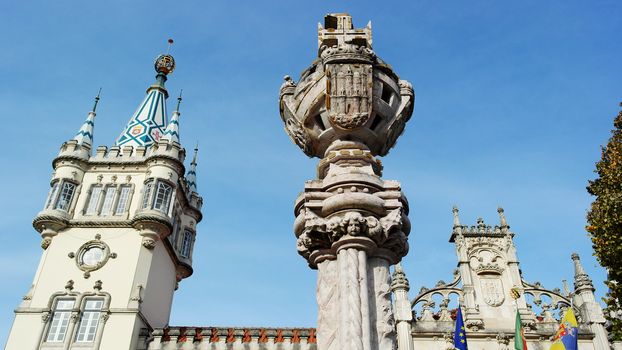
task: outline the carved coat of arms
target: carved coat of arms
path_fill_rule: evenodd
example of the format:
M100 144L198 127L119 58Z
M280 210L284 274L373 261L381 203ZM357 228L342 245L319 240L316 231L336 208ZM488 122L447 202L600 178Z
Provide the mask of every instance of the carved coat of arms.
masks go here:
M498 278L481 278L481 288L484 300L488 305L493 306L498 306L502 304L505 298L503 286L502 281Z
M328 110L331 123L343 129L353 129L362 126L367 123L371 115L372 110L373 92L373 69L371 65L365 64L328 64L326 67L326 79L327 83L326 109Z

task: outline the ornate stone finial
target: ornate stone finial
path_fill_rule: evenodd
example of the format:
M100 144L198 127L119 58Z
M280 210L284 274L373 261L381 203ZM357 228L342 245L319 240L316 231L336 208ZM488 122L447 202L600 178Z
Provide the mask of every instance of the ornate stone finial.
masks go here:
M104 283L100 280L96 280L98 281L95 281L93 288L94 290L101 291L102 289L102 285Z
M392 275L391 289L394 291L398 289L400 289L408 291L410 290L409 282L403 270L401 263L397 263L395 266L394 271Z
M65 286L65 288L67 292L71 292L74 288L74 281L72 280L68 280Z
M371 48L372 43L371 20L364 29L355 29L353 25L352 18L348 13L336 13L334 14L327 14L324 19L324 25L318 23L318 47L321 51L322 47L334 47L346 44L352 44Z
M508 226L504 212L504 210L502 207L498 207L497 211L499 215L500 221L500 226L502 229L505 228L509 228L509 226Z
M459 210L457 206L453 206L452 208L453 220L453 228L455 229L462 226L461 225L459 215Z
M320 25L318 30L319 60L315 61L310 68L303 72L298 84L287 78L281 87L280 100L280 113L288 135L307 155L320 158L328 156L327 151L334 142L348 141L357 146L352 148L368 150L374 155L386 155L402 132L413 111L414 95L411 85L397 77L390 67L379 59L371 48L371 26L361 29L355 29L349 14L330 14L325 17L325 26Z
M478 233L485 233L486 231L486 226L484 222L483 218L478 218L477 221L477 227Z
M399 79L388 65L381 61L371 49L371 27L355 29L348 14L326 15L326 27L319 27L319 57L301 76L297 84L287 76L280 90L280 114L289 137L309 156L321 158L317 168L317 179L306 182L304 191L295 204L294 232L297 238L297 250L318 273L317 296L318 304L318 349L351 349L356 341L362 349L396 349L396 318L400 323L413 318L406 290L407 282L400 267L396 268L392 284L390 266L398 263L408 252L407 236L411 227L408 218L408 203L398 182L381 179L382 164L375 156L386 154L395 143L412 113L414 95L410 84ZM398 288L395 299L405 306L398 308L400 314L395 318L390 295L391 287ZM338 306L346 300L353 309L370 311L353 314Z
M563 279L562 282L562 286L564 294L566 297L570 296L571 294L570 288L569 288L567 280Z
M580 261L580 257L576 252L571 255L574 265L574 285L575 291L586 288L589 289L594 290L592 281L589 276L585 271Z

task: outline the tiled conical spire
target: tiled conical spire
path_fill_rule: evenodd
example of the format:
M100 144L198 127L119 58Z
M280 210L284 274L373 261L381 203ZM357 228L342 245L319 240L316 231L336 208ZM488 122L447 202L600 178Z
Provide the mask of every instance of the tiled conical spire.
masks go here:
M76 135L71 139L77 141L77 144L86 146L91 147L93 143L93 137L94 121L96 114L96 109L98 102L100 98L101 88L96 97L92 110L88 113L87 118Z
M177 142L175 143L180 143L179 132L179 120L180 114L179 109L182 99L181 91L178 98L178 102L175 110L172 115L171 119L162 137L162 140L166 140L170 143Z
M130 119L124 130L116 141L116 146L149 146L158 141L161 137L166 126L166 105L165 101L169 94L165 88L165 83L168 74L174 70L175 64L173 57L168 54L164 54L157 57L155 62L156 78L156 82L147 89L147 93L144 99L136 111Z
M189 193L195 192L196 193L197 192L196 177L196 171L198 148L198 143L194 150L194 154L190 169L187 173L186 178L187 186L188 184Z

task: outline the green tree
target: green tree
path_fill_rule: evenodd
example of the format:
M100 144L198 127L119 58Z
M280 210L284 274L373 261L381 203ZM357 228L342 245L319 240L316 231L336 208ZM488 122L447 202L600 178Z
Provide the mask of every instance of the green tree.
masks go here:
M602 148L602 159L596 163L596 172L599 176L594 180L589 182L587 189L590 194L596 197L587 216L588 225L586 229L590 234L593 245L594 253L601 265L607 269L608 277L605 282L609 290L604 300L607 306L605 311L607 319L611 322L610 334L614 340L622 340L622 320L619 316L622 311L622 110L614 120L614 128L607 145Z

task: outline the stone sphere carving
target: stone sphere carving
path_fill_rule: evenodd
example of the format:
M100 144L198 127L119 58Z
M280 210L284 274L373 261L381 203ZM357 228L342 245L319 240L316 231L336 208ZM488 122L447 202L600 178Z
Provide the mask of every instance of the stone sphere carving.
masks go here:
M287 75L280 91L280 113L289 137L309 156L322 158L332 143L336 141L354 141L365 145L373 155L384 156L392 148L413 113L414 95L412 85L408 82L400 79L387 64L380 60L370 48L351 44L342 44L337 46L320 48L320 57L302 73L297 84Z

